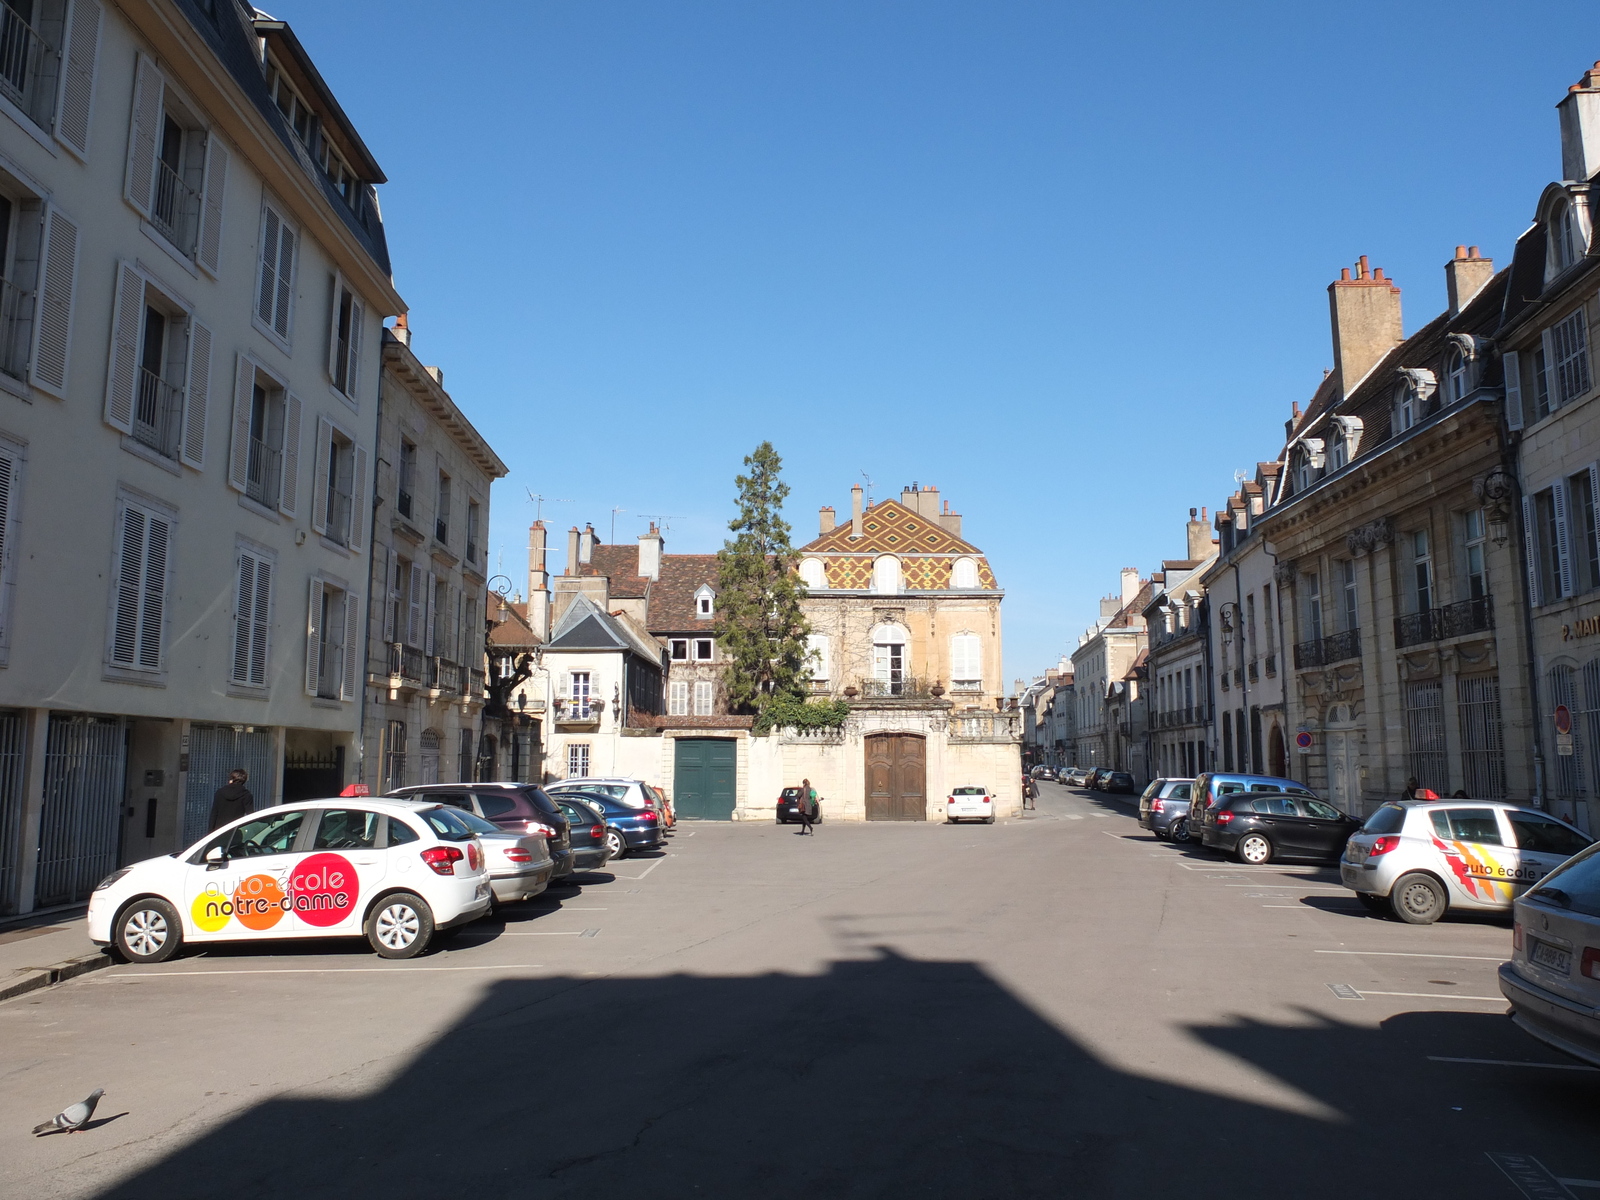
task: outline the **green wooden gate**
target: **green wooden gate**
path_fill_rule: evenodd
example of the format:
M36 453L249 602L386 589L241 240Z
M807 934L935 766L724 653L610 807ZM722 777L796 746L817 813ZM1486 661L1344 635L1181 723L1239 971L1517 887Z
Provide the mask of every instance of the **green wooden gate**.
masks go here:
M686 819L730 820L736 804L736 741L729 739L701 738L678 738L675 745L674 805L677 816Z

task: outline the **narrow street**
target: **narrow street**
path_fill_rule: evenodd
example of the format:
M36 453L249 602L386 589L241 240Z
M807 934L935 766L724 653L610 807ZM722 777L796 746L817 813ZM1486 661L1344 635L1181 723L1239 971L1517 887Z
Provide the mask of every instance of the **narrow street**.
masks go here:
M1155 841L1137 827L1127 800L1044 785L1038 813L992 826L825 824L809 839L786 826L682 825L666 856L623 860L609 876L536 902L503 924L480 923L418 961L382 962L354 943L280 954L249 947L102 971L0 1006L0 1113L9 1129L25 1129L96 1086L107 1090L93 1131L15 1143L2 1188L6 1195L147 1197L254 1196L440 1195L482 1185L542 1196L835 1195L1334 1196L1519 1195L1486 1154L1530 1155L1572 1186L1600 1177L1594 1130L1600 1079L1553 1056L1510 1025L1493 979L1510 939L1504 923L1453 920L1420 929L1366 915L1324 868L1288 865L1247 868Z

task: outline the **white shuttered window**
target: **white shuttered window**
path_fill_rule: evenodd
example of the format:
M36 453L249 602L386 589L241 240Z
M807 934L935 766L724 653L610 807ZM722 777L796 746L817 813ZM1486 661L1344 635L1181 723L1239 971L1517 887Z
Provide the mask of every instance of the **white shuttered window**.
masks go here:
M689 685L687 681L671 681L669 685L669 716L688 716L689 696Z
M290 341L292 325L292 307L297 240L297 231L285 221L271 203L264 205L261 229L258 287L255 314L262 326L285 345Z
M241 547L238 552L234 639L231 679L234 683L255 687L266 687L267 679L273 564L269 557L253 549Z
M113 594L108 656L111 667L156 673L163 668L165 606L173 524L170 515L124 497L119 514L115 561L112 579Z
M694 685L694 715L698 717L709 716L713 714L714 684L710 681L696 681Z
M979 634L961 633L951 637L951 673L952 687L957 690L980 690L982 685L982 650Z

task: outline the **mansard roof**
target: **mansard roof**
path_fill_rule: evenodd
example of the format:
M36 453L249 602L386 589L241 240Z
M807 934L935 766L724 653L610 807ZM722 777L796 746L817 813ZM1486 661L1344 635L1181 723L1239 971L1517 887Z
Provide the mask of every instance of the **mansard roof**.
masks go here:
M916 512L895 500L882 500L863 513L861 538L852 538L852 525L846 521L798 549L800 555L825 555L831 553L862 554L893 554L899 556L963 554L977 556L982 552L952 532L936 519Z

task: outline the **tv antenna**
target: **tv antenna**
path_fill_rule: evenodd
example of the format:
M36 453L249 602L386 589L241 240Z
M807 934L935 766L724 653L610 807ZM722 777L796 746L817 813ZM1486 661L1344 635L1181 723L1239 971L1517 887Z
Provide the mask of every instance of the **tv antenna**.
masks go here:
M572 500L553 498L533 493L530 489L525 489L530 500L536 504L536 520L542 519L542 504L548 502L553 504L558 503L571 503Z
M616 518L618 513L627 511L623 506L616 506L611 509L611 517L610 540L611 544L615 544L615 528Z
M665 534L671 527L669 523L671 518L670 514L638 514L656 525L658 532Z
M1242 484L1248 480L1249 476L1243 469L1236 469L1233 475L1234 480L1236 484Z
M873 481L870 475L863 469L860 473L866 484L866 492L867 506L871 508L872 498Z

